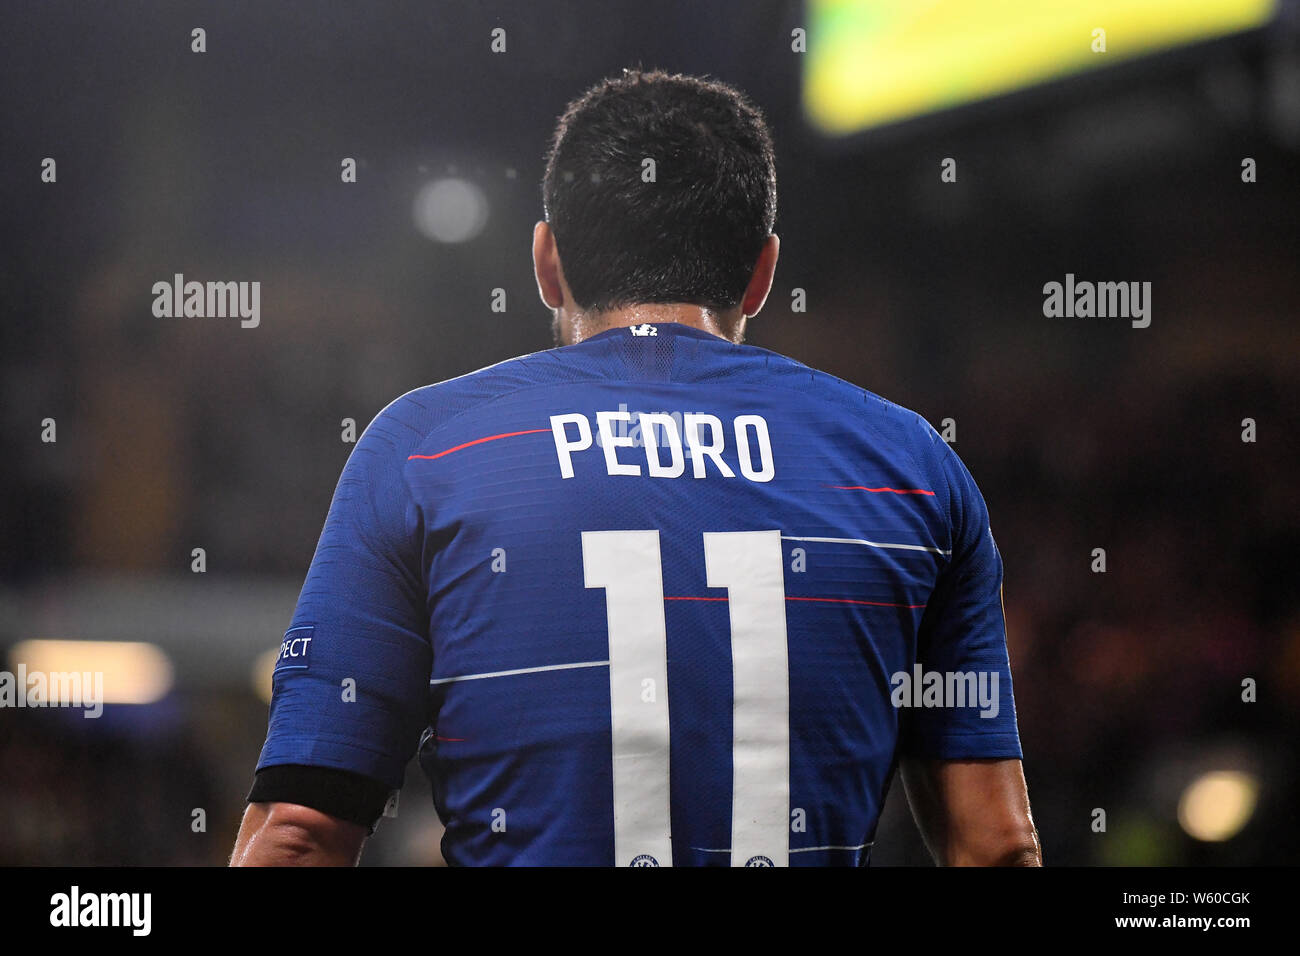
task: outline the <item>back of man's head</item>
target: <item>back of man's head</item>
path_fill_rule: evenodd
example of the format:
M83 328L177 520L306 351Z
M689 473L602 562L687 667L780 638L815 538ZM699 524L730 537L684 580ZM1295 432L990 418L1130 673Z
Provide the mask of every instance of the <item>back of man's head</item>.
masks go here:
M772 142L761 112L740 92L721 82L688 76L626 70L620 77L605 79L570 104L558 122L547 163L543 189L545 208L569 288L577 306L597 312L646 303L688 303L725 310L739 304L776 214L776 183Z

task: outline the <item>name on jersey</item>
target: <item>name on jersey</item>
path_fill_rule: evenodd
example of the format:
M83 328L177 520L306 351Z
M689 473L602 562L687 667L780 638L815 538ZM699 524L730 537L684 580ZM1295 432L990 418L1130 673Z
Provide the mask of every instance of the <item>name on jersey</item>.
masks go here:
M695 479L716 476L727 478L743 477L754 482L770 482L775 474L768 424L760 414L742 414L725 423L720 417L706 413L632 412L625 408L615 411L597 411L594 422L583 413L568 413L549 416L561 477L574 478L574 455L601 456L608 476L642 476L656 478L681 478L689 472ZM628 431L634 419L639 428L640 440Z

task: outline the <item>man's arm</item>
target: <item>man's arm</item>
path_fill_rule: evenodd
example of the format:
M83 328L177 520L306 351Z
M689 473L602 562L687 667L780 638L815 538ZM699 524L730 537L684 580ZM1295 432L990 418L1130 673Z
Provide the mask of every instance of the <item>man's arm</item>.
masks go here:
M280 802L252 802L247 807L230 861L230 866L356 866L367 834L366 827L296 804Z
M273 671L268 727L232 864L355 864L364 838L381 815L390 792L400 788L405 769L428 722L426 708L432 657L421 565L422 519L403 476L412 437L424 434L421 406L404 397L391 403L368 425L344 466L315 553Z
M900 764L908 801L925 843L940 866L1042 866L1041 849L1031 813L1020 759L937 760L904 757Z

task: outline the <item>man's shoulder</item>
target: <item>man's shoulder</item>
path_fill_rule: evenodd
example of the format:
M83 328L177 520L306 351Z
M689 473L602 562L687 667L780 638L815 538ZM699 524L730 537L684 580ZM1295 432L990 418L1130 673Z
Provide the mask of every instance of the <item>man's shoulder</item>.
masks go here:
M847 419L869 428L892 441L915 444L929 451L935 443L946 444L926 419L918 413L861 386L830 373L813 367L781 353L753 346L745 346L764 357L765 371L772 384L804 393L812 400L831 405L841 410Z
M559 349L548 349L518 355L448 379L414 388L395 398L377 414L367 429L367 433L378 430L393 438L404 436L403 444L414 447L431 433L453 419L493 401L528 388L584 379L591 376L563 362L556 354Z
M583 343L520 354L455 377L412 389L393 400L377 415L367 430L381 429L393 439L402 436L412 448L448 421L502 398L528 389L600 380L597 367L578 358L584 353ZM920 414L863 387L778 352L749 344L737 345L723 342L724 351L745 362L724 364L726 377L788 392L791 399L834 408L850 427L864 427L885 441L908 446L914 452L930 457L947 444ZM718 366L710 366L709 377L718 372Z

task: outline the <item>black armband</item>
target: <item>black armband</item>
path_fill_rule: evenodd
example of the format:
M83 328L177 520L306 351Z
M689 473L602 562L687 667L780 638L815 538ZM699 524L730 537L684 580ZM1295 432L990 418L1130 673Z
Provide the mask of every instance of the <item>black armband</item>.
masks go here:
M297 804L366 827L372 834L389 800L390 790L385 784L370 777L334 768L290 764L268 766L257 772L247 802L279 802Z

